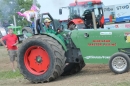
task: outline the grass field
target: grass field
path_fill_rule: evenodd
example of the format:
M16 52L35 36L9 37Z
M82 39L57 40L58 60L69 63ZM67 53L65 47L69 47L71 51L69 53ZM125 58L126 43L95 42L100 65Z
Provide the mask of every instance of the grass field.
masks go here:
M87 64L80 73L73 75L64 77L60 77L56 80L52 82L47 83L33 84L24 78L20 73L18 69L17 70L15 73L12 70L8 55L7 50L3 47L0 46L0 86L130 86L130 72L122 74L116 75L112 72L110 71L108 66L106 65L95 65ZM17 66L17 63L16 64Z

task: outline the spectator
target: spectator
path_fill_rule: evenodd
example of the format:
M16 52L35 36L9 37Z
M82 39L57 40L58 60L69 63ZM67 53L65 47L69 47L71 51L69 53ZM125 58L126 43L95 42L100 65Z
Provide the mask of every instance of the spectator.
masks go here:
M17 37L14 33L13 35L13 31L10 27L10 29L8 29L8 33L10 33L0 39L0 41L3 45L3 47L4 45L6 49L7 48L10 59L10 60L12 64L13 72L15 72L14 62L16 59L17 55L17 51L18 47L17 49L18 39ZM3 41L5 40L6 42L6 46Z

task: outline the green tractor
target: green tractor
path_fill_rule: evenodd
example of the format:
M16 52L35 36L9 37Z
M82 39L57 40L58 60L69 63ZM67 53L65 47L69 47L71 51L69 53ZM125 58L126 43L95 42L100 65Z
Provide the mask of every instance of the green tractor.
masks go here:
M116 74L121 74L129 71L130 67L130 29L101 29L77 29L73 28L75 29L67 30L63 31L57 34L48 33L44 32L39 35L35 35L31 37L26 39L21 45L18 52L18 66L22 75L27 79L32 82L36 83L43 82L49 82L54 80L61 76L73 74L80 72L85 65L85 64L89 63L94 64L108 64L110 68L110 70ZM47 13L43 13L40 20L41 28L43 28L42 26L43 16L46 15L50 15ZM53 24L55 32L56 31L58 30L56 29L54 23ZM53 19L51 16L52 23Z
M12 28L13 29L13 33L17 35L19 43L20 42L21 42L27 38L32 36L34 34L31 33L32 29L31 31L30 27L24 27L23 30L21 26L8 26L8 28ZM25 30L28 30L28 32L25 32ZM30 32L29 33L29 31L30 31Z
M22 32L22 27L20 26L8 26L8 28L12 28L13 29L13 33L17 35L19 41L20 43L23 39L24 38Z

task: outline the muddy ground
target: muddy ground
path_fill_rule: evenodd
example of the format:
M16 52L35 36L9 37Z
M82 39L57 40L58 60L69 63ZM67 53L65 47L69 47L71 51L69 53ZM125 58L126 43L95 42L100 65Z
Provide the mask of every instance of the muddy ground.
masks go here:
M110 70L108 66L109 65L98 65L86 64L86 65L82 70L82 71L74 75L68 76L60 77L56 80L52 82L47 83L33 84L31 83L27 80L22 77L18 78L6 79L0 79L0 86L130 86L130 72L129 72L122 74L116 75L112 72ZM4 71L2 72L11 70L11 67L9 59L6 48L0 47L0 72L2 71ZM2 76L1 74L0 76Z

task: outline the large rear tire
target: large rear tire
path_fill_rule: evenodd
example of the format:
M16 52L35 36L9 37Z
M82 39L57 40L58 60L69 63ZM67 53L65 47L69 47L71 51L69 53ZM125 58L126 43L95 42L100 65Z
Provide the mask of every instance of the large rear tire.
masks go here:
M59 77L63 72L65 66L65 62L66 58L64 55L65 52L64 51L62 48L62 47L57 41L50 37L43 35L39 35L41 36L34 36L30 38L27 39L29 40L25 40L20 47L18 53L18 66L20 70L24 77L32 82L36 83L41 82L47 82L52 81Z
M22 41L28 38L27 34L29 33L33 35L34 35L33 30L29 27L25 27L22 29L23 39Z
M23 35L25 33L29 33L33 34L33 30L29 27L24 27L22 30Z

